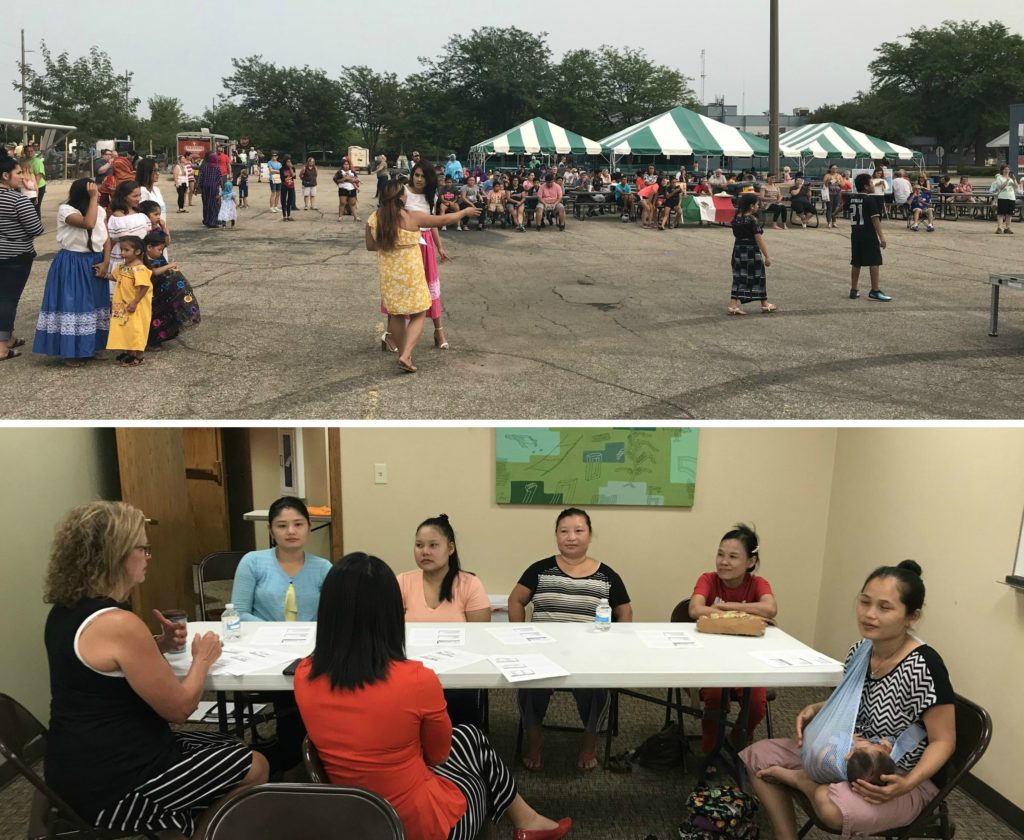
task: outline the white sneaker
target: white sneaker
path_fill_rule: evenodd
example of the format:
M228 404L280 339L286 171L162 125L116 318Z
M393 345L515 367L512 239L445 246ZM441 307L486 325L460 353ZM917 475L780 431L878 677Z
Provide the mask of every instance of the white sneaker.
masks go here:
M447 230L447 226L445 225L441 227L442 232Z

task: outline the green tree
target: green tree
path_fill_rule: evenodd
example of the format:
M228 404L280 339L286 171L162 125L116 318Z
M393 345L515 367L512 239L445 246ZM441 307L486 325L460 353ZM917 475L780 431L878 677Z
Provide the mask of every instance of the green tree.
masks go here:
M235 141L253 131L253 122L251 113L243 106L222 97L218 102L205 110L199 119L197 128L208 128L211 133L223 135Z
M26 63L24 89L19 81L13 84L15 90L25 93L29 119L76 126L75 139L87 146L99 139L107 139L137 134L139 99L130 95L132 73L116 71L107 53L93 46L87 55L73 59L65 51L55 57L42 41L39 51L43 66L41 72Z
M592 50L582 49L567 52L559 63L552 67L550 82L541 102L542 116L568 129L596 140L610 133L600 109L601 87L603 79L603 70L598 56Z
M364 146L370 150L371 155L376 154L382 136L401 138L401 124L404 111L400 85L396 75L392 73L379 73L366 66L348 66L342 68L340 86L346 114L360 133Z
M1008 105L1019 100L1024 86L1024 38L1010 32L1002 22L994 21L984 24L977 21L945 21L938 28L913 30L903 41L884 42L877 50L878 56L870 65L874 90L894 98L900 97L918 111L917 133L935 136L940 144L948 147L973 148L977 165L984 164L984 142L1001 128L1006 128Z
M330 78L323 70L309 67L280 67L265 61L258 55L231 61L235 72L222 80L228 97L236 100L247 120L244 132L257 139L259 147L286 149L294 155L304 154L308 148L335 148L346 128L344 101L345 92L338 81Z
M141 124L139 138L139 146L152 140L154 152L172 153L176 145L176 134L185 130L190 118L185 113L181 101L174 97L156 95L147 100L150 113L150 117Z
M603 123L602 136L676 107L696 109L700 104L689 84L688 77L665 65L659 65L650 60L642 50L630 48L617 49L606 45L600 48L597 57L600 73L599 84L589 89L595 98L595 107Z
M834 122L892 142L907 144L918 132L922 119L920 104L917 100L908 99L893 88L881 88L871 92L859 92L853 100L836 105L828 104L820 107L809 115L808 123Z

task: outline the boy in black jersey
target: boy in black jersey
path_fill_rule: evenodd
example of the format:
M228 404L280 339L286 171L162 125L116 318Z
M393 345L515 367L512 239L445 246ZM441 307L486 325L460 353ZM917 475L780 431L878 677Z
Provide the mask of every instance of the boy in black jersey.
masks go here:
M883 211L882 197L874 195L870 175L862 172L855 180L857 193L849 200L851 227L851 284L849 299L859 299L858 283L861 267L869 267L871 289L867 296L871 300L882 302L890 301L891 297L883 293L879 288L882 259L881 251L886 247L886 241L880 224Z

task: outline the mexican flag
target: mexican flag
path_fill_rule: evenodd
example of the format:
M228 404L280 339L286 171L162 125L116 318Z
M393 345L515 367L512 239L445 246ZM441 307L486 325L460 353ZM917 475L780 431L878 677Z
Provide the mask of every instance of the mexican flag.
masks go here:
M683 224L696 224L702 222L708 222L726 225L731 223L735 214L735 209L731 198L723 196L699 196L687 195L682 200Z

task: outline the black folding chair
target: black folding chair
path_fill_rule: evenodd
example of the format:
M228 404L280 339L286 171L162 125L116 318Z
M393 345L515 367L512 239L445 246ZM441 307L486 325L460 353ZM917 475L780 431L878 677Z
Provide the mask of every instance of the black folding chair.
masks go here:
M137 830L107 830L92 826L76 813L44 780L32 767L43 757L48 732L46 727L23 706L7 694L0 694L0 756L34 787L27 837L31 840L54 838L81 840L112 840L139 835ZM143 832L144 837L157 840L155 833Z

